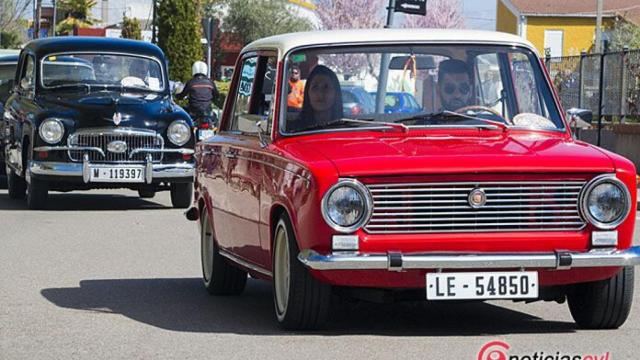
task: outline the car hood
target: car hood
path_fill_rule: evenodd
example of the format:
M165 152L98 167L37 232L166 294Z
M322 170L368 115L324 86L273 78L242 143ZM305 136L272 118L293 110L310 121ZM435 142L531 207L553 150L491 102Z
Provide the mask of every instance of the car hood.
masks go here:
M116 92L103 92L95 94L54 94L42 96L39 100L42 107L47 109L61 117L73 119L76 124L76 128L97 127L110 127L116 125L123 127L146 128L150 129L161 128L167 125L166 122L175 119L177 114L170 115L175 112L183 113L182 109L172 104L169 97L159 94L124 95ZM114 117L120 120L117 125ZM187 114L182 114L185 118Z
M334 164L341 177L434 174L477 173L550 173L581 173L608 172L614 170L613 161L603 152L594 146L568 138L564 135L526 134L512 134L496 136L413 136L383 137L356 135L351 133L347 136L327 138L317 138L307 137L290 145L305 148L303 152L321 154Z

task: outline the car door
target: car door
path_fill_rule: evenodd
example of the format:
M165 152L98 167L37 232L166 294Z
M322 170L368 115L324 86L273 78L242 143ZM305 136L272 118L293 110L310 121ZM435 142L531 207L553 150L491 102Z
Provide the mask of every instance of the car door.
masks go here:
M18 81L15 87L17 94L11 98L6 104L4 117L7 123L9 136L5 150L7 164L11 167L18 173L22 173L24 164L22 147L29 145L23 143L24 136L28 136L34 133L31 124L38 107L35 102L36 74L36 64L34 55L27 52L23 52L20 57L20 61Z
M246 122L251 119L250 109L255 93L255 75L258 58L258 54L246 54L241 60L240 71L230 94L233 100L229 103L232 107L223 124L215 148L211 147L209 151L216 154L219 158L214 170L215 175L211 177L212 185L217 185L210 189L215 192L212 196L212 203L214 215L214 229L218 242L222 248L250 262L260 262L260 241L258 231L259 209L259 197L258 182L251 178L251 143L257 140L246 127L251 125Z

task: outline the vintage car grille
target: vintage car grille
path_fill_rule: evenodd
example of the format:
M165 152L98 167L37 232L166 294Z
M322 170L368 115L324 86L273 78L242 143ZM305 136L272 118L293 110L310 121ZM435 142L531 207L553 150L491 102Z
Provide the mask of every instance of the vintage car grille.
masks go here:
M368 233L410 233L518 231L541 231L578 230L586 226L578 211L579 194L585 181L537 181L535 182L466 182L391 184L371 184L367 185L373 197L374 207L373 214L365 229ZM469 195L475 189L482 189L486 195L486 203L477 209L470 206Z
M82 161L83 154L88 153L90 162L116 163L139 163L145 160L147 153L141 152L130 156L133 150L142 148L159 149L163 149L164 142L161 136L152 131L131 131L112 130L108 131L80 132L71 135L69 139L69 146L95 147L103 150L105 157L96 151L74 150L69 150L68 154L72 161ZM127 146L127 150L123 153L115 153L108 151L107 147L109 143L117 140L126 142ZM153 162L158 162L162 161L163 153L151 153Z

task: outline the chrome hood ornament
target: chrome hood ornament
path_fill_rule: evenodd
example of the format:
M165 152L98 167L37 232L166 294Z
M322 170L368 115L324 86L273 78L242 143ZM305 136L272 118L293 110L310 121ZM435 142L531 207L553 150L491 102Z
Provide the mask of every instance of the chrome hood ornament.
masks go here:
M121 113L117 112L115 112L112 118L113 121L116 126L117 126L121 123L122 119L122 117Z

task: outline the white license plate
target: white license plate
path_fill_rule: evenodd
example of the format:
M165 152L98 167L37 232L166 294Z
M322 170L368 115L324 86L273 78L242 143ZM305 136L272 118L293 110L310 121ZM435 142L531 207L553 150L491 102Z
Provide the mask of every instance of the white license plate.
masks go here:
M90 168L90 182L114 182L135 183L144 182L145 169L141 166L135 167L117 167L94 167Z
M211 129L205 129L203 130L198 130L198 140L204 140L208 138L212 137L215 135L215 131Z
M447 300L470 299L525 299L538 297L538 272L530 272L520 271L518 272L484 272L462 273L428 273L426 277L426 294L428 300Z

